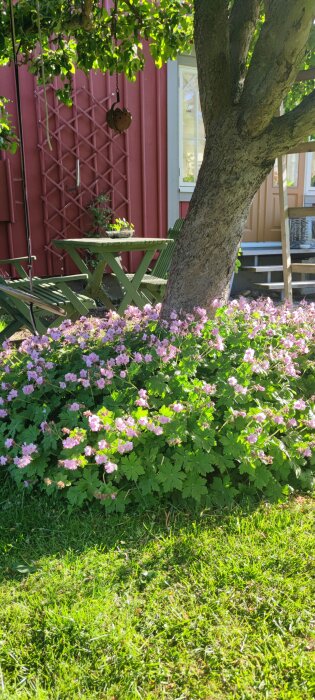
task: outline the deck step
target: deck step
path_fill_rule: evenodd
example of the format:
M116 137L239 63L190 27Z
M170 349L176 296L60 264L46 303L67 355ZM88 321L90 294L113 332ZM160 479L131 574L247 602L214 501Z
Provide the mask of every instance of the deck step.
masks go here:
M283 270L283 265L275 265L273 266L242 266L241 269L246 271L250 271L258 273L280 272L284 271Z
M298 218L315 217L315 205L314 207L310 206L311 207L289 207L288 210L288 215L290 219Z
M261 283L255 283L255 286L272 290L280 290L284 289L284 283L282 282L265 282ZM292 288L295 289L309 287L315 287L315 280L306 280L302 281L293 281L292 284Z
M283 272L283 265L271 265L269 266L242 266L242 271L251 271L257 273L262 273ZM311 274L315 274L315 263L309 262L301 263L292 263L292 272L304 274L306 273Z
M315 263L309 262L304 262L300 263L292 263L291 268L292 268L292 272L298 273L302 273L315 274Z

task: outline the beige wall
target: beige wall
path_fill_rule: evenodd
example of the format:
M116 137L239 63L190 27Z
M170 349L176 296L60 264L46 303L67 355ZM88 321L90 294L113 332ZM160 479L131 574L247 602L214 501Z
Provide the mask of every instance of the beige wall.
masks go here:
M244 234L243 241L254 242L280 241L279 191L274 185L274 171L271 172L255 196L252 203ZM300 154L299 159L296 186L289 188L289 206L294 207L303 206L304 190L305 154Z

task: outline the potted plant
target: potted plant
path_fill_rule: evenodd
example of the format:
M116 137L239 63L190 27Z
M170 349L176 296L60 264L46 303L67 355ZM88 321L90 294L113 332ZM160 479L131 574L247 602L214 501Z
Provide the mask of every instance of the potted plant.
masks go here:
M113 212L109 205L110 199L109 195L105 193L102 193L95 197L92 201L87 208L88 213L92 220L93 227L91 231L87 232L89 236L97 237L101 237L106 235L106 229L110 226L113 214Z
M134 225L126 220L125 218L116 218L114 222L107 226L106 234L112 238L128 238L134 235Z

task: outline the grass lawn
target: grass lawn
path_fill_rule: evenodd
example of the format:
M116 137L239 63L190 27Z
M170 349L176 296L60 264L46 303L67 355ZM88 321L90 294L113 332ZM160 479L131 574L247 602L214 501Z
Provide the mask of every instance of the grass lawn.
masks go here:
M301 498L286 506L265 506L248 513L214 514L207 512L197 517L176 511L105 517L98 505L84 512L70 514L63 506L47 500L13 494L7 487L2 490L0 504L1 579L0 596L0 698L69 699L73 698L118 700L149 699L206 700L237 699L302 700L315 697L315 597L314 593L315 501Z

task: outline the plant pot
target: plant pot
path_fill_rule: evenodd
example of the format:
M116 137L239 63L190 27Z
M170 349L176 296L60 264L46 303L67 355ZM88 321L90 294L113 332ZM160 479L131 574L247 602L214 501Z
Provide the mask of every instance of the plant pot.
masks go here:
M108 237L113 238L129 238L133 236L134 234L134 229L122 229L120 230L107 230L106 233Z

